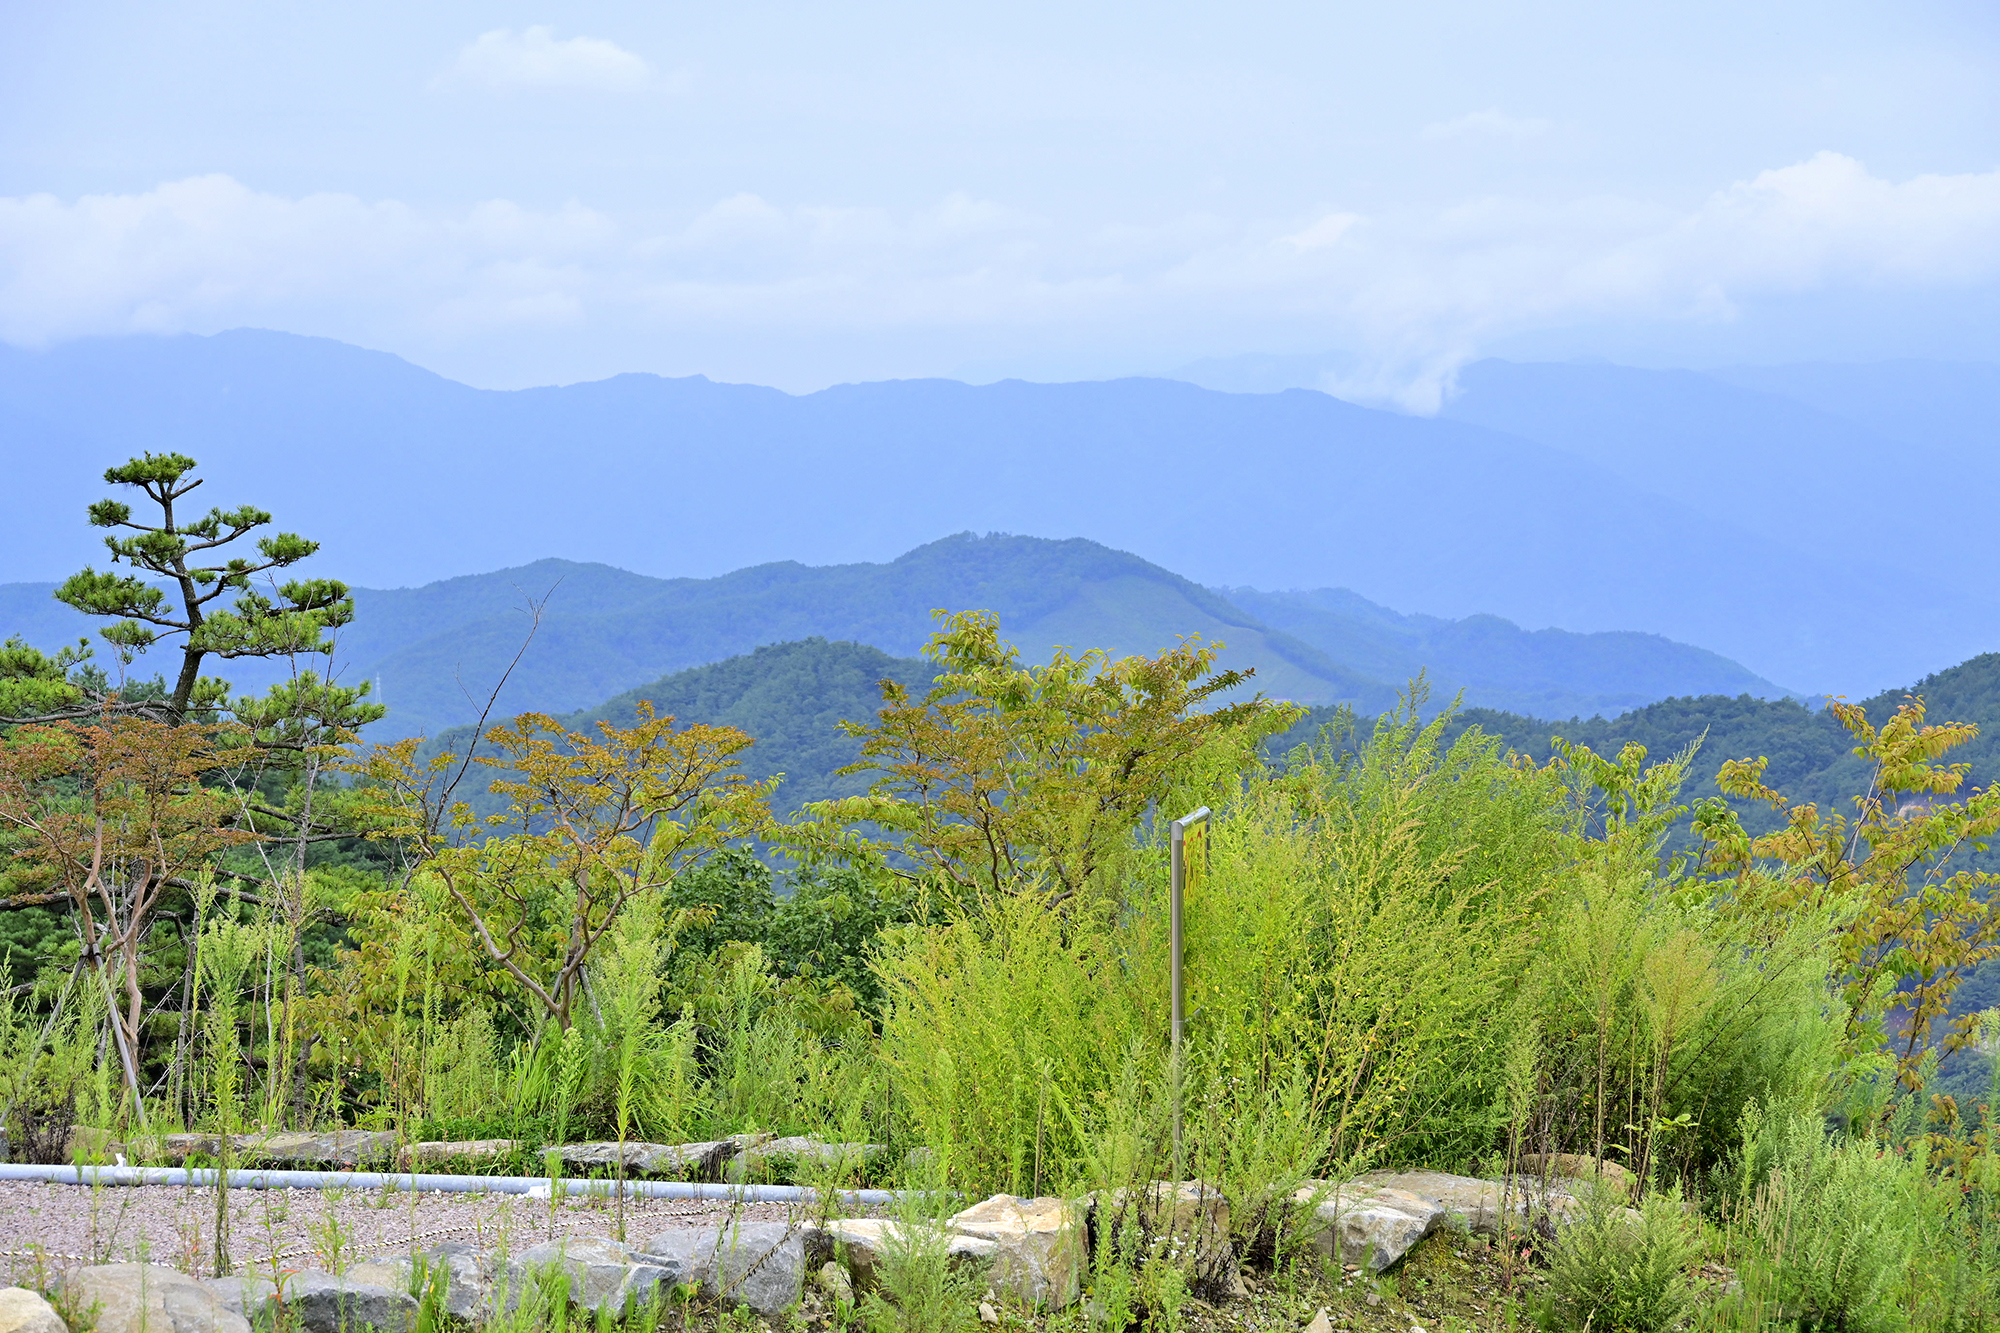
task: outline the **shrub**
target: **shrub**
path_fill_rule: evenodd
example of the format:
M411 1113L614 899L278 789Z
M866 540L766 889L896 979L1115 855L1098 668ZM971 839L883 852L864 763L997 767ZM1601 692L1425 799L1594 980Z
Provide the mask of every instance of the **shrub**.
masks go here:
M1904 1304L1924 1255L1926 1236L1953 1206L1929 1177L1921 1150L1902 1152L1862 1140L1837 1141L1820 1116L1807 1112L1753 1108L1744 1122L1738 1229L1745 1304L1805 1329L1861 1333L1905 1327Z
M1673 1327L1692 1307L1695 1292L1687 1274L1700 1252L1698 1228L1682 1207L1678 1192L1655 1191L1647 1197L1637 1217L1610 1188L1593 1187L1585 1193L1582 1214L1558 1231L1550 1259L1549 1321L1555 1328L1596 1333L1652 1333Z

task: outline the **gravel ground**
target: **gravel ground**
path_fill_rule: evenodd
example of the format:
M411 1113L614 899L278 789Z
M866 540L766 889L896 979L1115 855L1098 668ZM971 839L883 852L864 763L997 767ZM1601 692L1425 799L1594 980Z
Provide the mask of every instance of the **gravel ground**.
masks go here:
M509 1194L408 1193L358 1190L230 1189L228 1255L236 1270L266 1274L272 1269L329 1269L408 1248L447 1240L515 1250L557 1236L616 1235L615 1201L602 1198L565 1198L552 1213L550 1201ZM48 1183L0 1182L0 1273L17 1281L32 1277L38 1261L47 1269L144 1259L199 1277L214 1274L215 1191L175 1186L94 1187ZM730 1214L730 1204L640 1199L626 1201L627 1235L636 1241L670 1228L707 1225ZM783 1204L751 1204L737 1210L743 1220L784 1220L789 1213Z

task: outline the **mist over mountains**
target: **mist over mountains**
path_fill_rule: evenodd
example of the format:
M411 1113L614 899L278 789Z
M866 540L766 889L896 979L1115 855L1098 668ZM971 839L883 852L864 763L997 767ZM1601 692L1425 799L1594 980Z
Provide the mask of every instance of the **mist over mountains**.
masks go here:
M1916 485L1898 469L1903 444L1850 440L1832 470L1865 456L1872 470L1838 486L1809 476L1826 416L1764 416L1703 453L1710 426L1666 429L1676 385L1620 368L1492 368L1438 419L1369 410L1311 391L1235 395L1165 379L1053 384L906 381L842 386L811 395L640 374L566 387L503 392L468 389L389 356L316 339L243 330L218 336L84 340L37 353L0 348L0 419L15 476L0 502L0 568L19 580L53 579L101 555L80 520L105 464L143 449L178 449L200 458L220 504L254 501L325 546L320 571L365 587L418 585L471 571L521 567L552 552L649 576L712 577L790 560L817 566L888 562L955 529L1093 539L1212 588L1347 589L1371 603L1448 620L1491 614L1531 629L1646 632L1709 650L1791 690L1867 693L1990 648L2000 616L1974 562L1949 554L1950 527L1907 514L1909 491L1975 490L1965 479ZM1580 421L1558 412L1596 369L1611 405ZM1701 410L1769 410L1770 390L1712 382L1740 397ZM1630 446L1604 436L1634 414L1661 427ZM1949 440L1919 470L1964 462ZM1658 391L1620 417L1635 383Z

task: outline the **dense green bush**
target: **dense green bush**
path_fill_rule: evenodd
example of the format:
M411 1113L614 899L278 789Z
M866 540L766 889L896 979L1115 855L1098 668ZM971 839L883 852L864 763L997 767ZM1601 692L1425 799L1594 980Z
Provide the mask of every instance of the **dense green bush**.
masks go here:
M1698 1226L1684 1209L1678 1191L1656 1191L1645 1200L1636 1217L1613 1190L1601 1186L1585 1192L1582 1213L1559 1231L1550 1258L1550 1297L1546 1312L1550 1326L1571 1333L1657 1333L1675 1327L1694 1305L1695 1293L1689 1272L1702 1251Z

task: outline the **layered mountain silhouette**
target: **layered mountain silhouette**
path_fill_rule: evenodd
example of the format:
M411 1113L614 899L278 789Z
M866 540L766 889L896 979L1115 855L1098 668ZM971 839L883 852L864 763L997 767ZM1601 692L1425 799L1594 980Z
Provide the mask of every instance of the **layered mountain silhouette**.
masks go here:
M1610 712L1675 693L1723 692L1782 697L1784 689L1715 654L1649 635L1528 632L1492 616L1457 622L1403 616L1339 589L1289 595L1210 590L1137 557L1088 541L963 534L923 545L890 562L827 566L765 564L710 579L655 579L606 566L555 560L408 589L356 589L356 621L340 634L336 669L343 679L375 681L391 714L370 730L377 740L437 732L472 721L490 701L500 714L529 708L566 714L663 676L807 637L861 644L894 658L915 658L935 628L934 611L990 610L1028 661L1045 661L1055 648L1151 654L1191 634L1226 645L1222 665L1256 669L1251 689L1310 705L1347 704L1368 713L1388 707L1412 675L1428 670L1440 692L1464 690L1470 703L1559 714ZM51 597L52 584L0 584L0 628L50 649L97 628ZM241 690L262 688L287 664L214 663Z
M1798 690L1867 693L1992 647L2000 614L1948 541L1903 508L1908 485L1892 457L1843 488L1795 483L1813 457L1760 428L1739 432L1740 450L1702 453L1673 431L1650 436L1643 467L1626 458L1626 415L1607 409L1555 444L1547 410L1580 392L1559 375L1510 397L1476 383L1438 419L1371 410L1307 390L1241 395L1157 378L1074 384L902 382L839 386L813 395L640 374L557 388L494 392L460 386L388 355L286 334L239 331L213 336L83 340L40 352L0 348L0 430L10 441L10 486L0 496L0 568L16 579L54 579L100 554L80 519L105 465L143 449L179 449L203 461L215 503L256 502L325 546L317 571L365 586L420 585L470 571L520 567L549 552L643 574L713 576L783 560L838 565L888 562L947 531L1000 531L1062 539L1081 534L1212 587L1347 588L1369 601L1451 621L1488 613L1531 628L1646 632L1701 645Z

